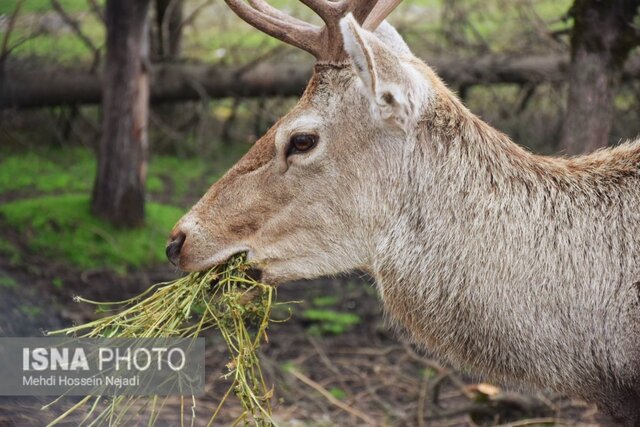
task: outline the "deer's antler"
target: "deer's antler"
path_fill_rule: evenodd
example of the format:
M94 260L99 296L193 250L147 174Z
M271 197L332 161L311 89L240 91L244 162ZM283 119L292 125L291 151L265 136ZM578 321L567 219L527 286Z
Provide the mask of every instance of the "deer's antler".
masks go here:
M343 61L345 57L339 26L340 19L350 12L367 30L374 31L402 0L399 0L300 0L304 4L315 12L325 23L325 27L319 27L286 14L272 6L265 0L225 0L231 9L242 19L256 28L280 40L304 50L315 56L318 62L335 63Z

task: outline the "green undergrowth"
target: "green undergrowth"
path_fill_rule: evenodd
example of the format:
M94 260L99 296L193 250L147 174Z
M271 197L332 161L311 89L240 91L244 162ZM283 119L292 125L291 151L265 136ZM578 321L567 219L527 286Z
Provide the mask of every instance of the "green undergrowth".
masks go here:
M93 153L88 149L79 147L59 149L42 149L16 153L0 153L0 195L12 192L25 192L29 195L90 192L94 181L96 166L96 160ZM151 199L160 199L175 204L180 204L190 191L196 197L203 193L207 188L224 170L222 166L215 171L211 171L206 161L198 157L182 158L160 155L151 157L146 187Z
M149 177L147 183L147 189L152 193L170 193L171 201L178 202L187 195L190 191L194 191L199 195L205 192L209 184L219 177L219 173L210 171L203 159L195 157L187 159L169 156L156 156L150 160L149 169ZM170 188L166 187L166 182L171 182Z
M79 39L76 35L71 33L53 34L41 34L33 37L32 32L17 30L11 36L12 43L15 43L15 48L12 52L17 56L22 57L30 57L45 58L56 63L67 65L73 65L80 62L87 67L93 61L94 55L93 51ZM83 33L92 40L95 46L100 47L104 42L104 32L103 27L94 20L82 25L87 30ZM28 40L24 42L17 43L21 40Z
M92 153L86 149L76 148L76 149L32 151L15 154L5 154L0 161L0 194L14 191L29 190L41 193L47 193L60 191L69 192L89 191L95 174L95 160Z
M91 215L88 195L59 195L57 196L44 196L10 202L0 206L0 216L5 223L19 231L28 248L35 253L60 262L84 269L97 268L109 268L122 272L129 268L137 268L164 262L164 246L168 232L183 213L183 209L156 203L148 203L146 209L146 226L130 230L116 228Z
M41 20L46 23L46 17L58 16L50 0L26 0L22 5L17 23L10 37L8 46L12 48L12 54L23 57L34 57L47 58L61 64L75 65L79 62L90 64L93 60L94 52L63 23L57 28L48 28L47 25L41 25L39 29L33 22ZM84 36L91 40L94 46L99 49L104 45L105 33L105 27L95 14L90 13L90 2L86 0L58 0L61 6L78 24ZM8 15L12 14L18 2L17 0L0 0L0 15ZM0 31L0 40L7 35ZM98 5L105 2L99 0Z
M18 285L17 281L13 278L9 276L0 275L0 287L9 288L14 288Z
M297 315L307 324L307 332L311 335L316 336L339 335L348 332L355 326L362 322L361 317L350 310L347 306L343 305L344 299L335 295L318 295L308 300L308 304L306 308L299 312L296 310ZM345 287L346 292L354 283L348 282ZM357 288L361 289L360 284Z
M51 0L25 0L22 5L21 11L25 13L40 13L47 12L52 10ZM86 0L59 0L60 4L66 11L71 13L76 12L80 12L89 10L89 2ZM0 3L0 14L8 14L12 13L19 2L19 0L2 0ZM98 0L97 4L102 5L104 4L104 0Z
M328 309L308 309L303 312L303 317L313 324L308 328L308 332L313 335L338 335L347 332L351 327L360 323L361 319L357 314L337 311Z
M22 260L22 256L20 250L11 242L0 236L0 256L3 256L7 258L11 264L15 265L20 263Z
M168 233L180 217L237 158L247 149L244 145L221 153L214 153L210 156L195 157L183 157L164 155L151 155L146 188L148 196L145 227L131 230L117 229L90 214L89 199L96 174L96 161L93 151L83 147L52 148L38 147L25 151L4 147L0 152L0 228L20 235L20 246L16 245L14 236L0 232L0 254L14 264L22 264L25 250L76 268L107 268L122 272L127 270L165 262L164 247Z
M345 400L347 397L347 393L342 389L338 387L332 387L327 391L335 398L339 400Z

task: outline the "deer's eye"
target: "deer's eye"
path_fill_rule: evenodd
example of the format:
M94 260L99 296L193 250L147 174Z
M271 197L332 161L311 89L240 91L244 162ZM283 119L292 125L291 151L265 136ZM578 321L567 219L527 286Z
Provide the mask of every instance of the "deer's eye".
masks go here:
M318 136L314 134L294 134L290 139L286 154L288 156L290 155L304 153L309 151L314 148L317 144Z

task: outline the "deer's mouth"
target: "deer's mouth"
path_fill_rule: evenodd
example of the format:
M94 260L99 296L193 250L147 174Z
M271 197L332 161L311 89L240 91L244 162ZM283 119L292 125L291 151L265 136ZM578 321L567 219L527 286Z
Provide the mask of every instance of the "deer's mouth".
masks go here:
M237 256L246 256L245 261L251 266L244 273L251 279L260 282L263 277L263 270L256 265L250 262L248 251L244 250L235 252L228 256L222 256L211 259L214 261L208 261L200 265L196 265L195 267L190 267L182 268L186 271L205 271L228 262L233 258Z
M234 246L221 250L210 256L202 259L194 259L189 256L189 250L184 251L184 252L180 258L179 268L184 271L189 272L200 272L208 270L216 266L226 263L233 257L237 255L246 254L246 261L248 264L252 264L252 258L253 258L251 249L245 246Z

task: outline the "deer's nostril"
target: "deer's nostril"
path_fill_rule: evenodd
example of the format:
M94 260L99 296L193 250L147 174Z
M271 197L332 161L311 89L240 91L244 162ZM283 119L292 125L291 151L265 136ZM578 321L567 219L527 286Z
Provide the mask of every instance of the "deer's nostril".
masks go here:
M166 247L166 255L171 263L177 266L179 261L180 255L181 250L186 239L186 234L182 232L178 232L170 237L170 240Z

